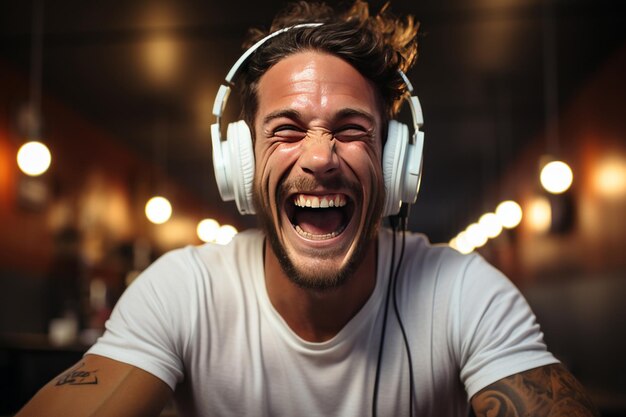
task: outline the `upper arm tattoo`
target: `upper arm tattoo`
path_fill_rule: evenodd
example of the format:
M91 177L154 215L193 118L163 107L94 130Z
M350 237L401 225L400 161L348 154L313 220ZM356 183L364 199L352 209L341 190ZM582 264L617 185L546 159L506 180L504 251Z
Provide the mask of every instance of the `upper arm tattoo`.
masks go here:
M567 416L571 417L586 416L599 416L597 410L579 382L561 364L540 367L502 379L483 389L473 397L472 404L477 417L517 417L525 416L552 417Z
M57 380L55 386L70 385L94 385L98 384L97 370L87 370L83 369L85 363L80 363L78 366L68 371L60 376Z

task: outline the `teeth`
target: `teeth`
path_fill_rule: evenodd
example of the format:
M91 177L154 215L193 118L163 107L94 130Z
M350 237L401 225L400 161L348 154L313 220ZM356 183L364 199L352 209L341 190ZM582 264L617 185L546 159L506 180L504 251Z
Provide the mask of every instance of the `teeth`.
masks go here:
M312 234L301 229L300 225L295 225L295 229L299 235L311 240L325 240L333 238L340 234L344 229L346 227L342 227L342 228L338 230L327 234L319 235Z
M295 205L299 207L318 208L341 207L345 206L347 204L345 196L339 194L334 196L322 196L321 198L317 196L307 196L300 194L295 196L293 201Z

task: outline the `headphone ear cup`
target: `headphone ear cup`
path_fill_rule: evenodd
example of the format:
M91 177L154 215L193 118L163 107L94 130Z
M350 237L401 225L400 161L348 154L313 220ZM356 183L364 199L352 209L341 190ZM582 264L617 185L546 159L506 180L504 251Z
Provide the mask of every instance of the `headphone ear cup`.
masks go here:
M234 199L234 194L232 188L232 179L230 174L231 170L227 143L221 140L221 136L219 123L213 123L211 127L212 157L215 179L217 184L219 193L223 201L230 201Z
M408 127L405 125L395 120L390 120L389 122L387 138L383 153L383 164L382 162L384 184L386 193L383 216L389 216L397 214L399 212L402 200L404 178L405 172L405 159L408 143Z
M416 201L420 185L423 159L424 133L420 131L415 131L413 138L414 138L413 143L409 143L407 148L406 163L403 181L403 189L401 198L402 202L412 204Z
M250 130L244 121L240 120L229 124L227 130L228 156L230 160L230 177L232 180L232 187L237 206L241 214L255 214L252 195L255 165L254 154Z

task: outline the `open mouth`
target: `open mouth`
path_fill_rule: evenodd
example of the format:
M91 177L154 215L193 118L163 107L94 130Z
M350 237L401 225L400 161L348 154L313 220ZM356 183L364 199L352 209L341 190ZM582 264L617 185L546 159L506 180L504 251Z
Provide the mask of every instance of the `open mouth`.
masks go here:
M287 214L290 221L297 233L304 238L312 240L325 240L333 238L341 234L345 229L353 215L354 209L354 204L350 198L344 194L311 195L307 194L295 194L290 197L286 203Z

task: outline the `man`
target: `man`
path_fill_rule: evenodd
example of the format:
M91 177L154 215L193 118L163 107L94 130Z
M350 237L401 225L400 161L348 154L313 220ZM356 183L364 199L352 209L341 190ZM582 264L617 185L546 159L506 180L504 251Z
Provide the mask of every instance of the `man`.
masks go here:
M523 298L507 279L477 256L463 256L447 248L430 246L423 237L410 234L397 252L395 233L380 227L383 214L398 212L386 202L392 186L387 184L387 142L393 140L392 119L408 87L398 71L408 69L415 56L416 28L411 19L399 21L385 13L369 18L366 4L359 1L343 16L324 5L296 4L276 19L273 29L292 28L265 41L248 59L242 72L244 114L253 142L254 163L253 202L264 232L243 232L228 246L189 247L164 256L131 285L116 307L104 335L82 361L43 388L18 416L156 416L172 393L182 416L406 416L466 416L471 409L480 416L591 416L593 408L577 381L546 350L538 325ZM306 21L324 24L292 26Z

